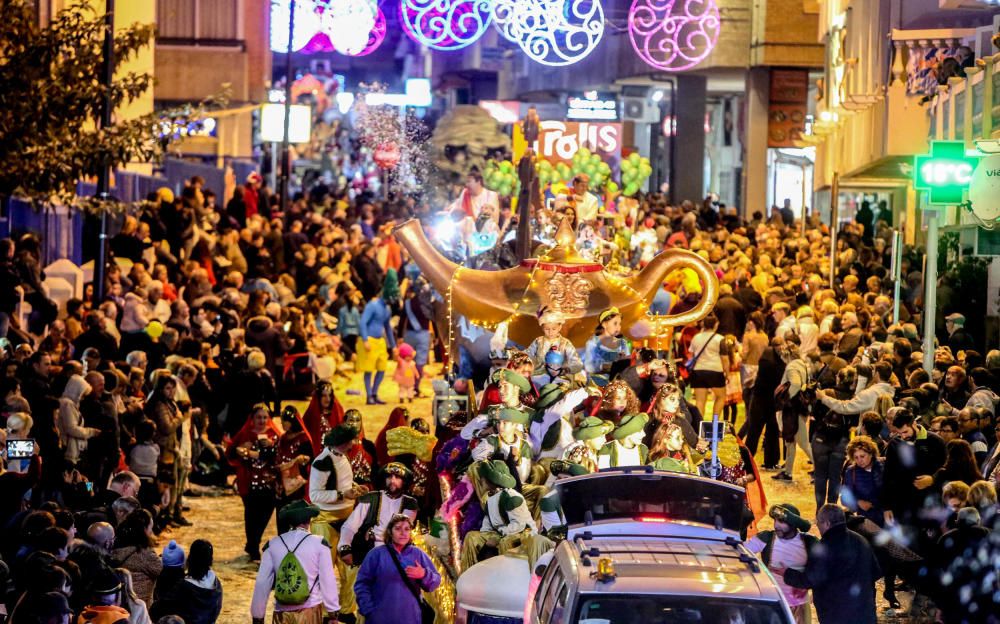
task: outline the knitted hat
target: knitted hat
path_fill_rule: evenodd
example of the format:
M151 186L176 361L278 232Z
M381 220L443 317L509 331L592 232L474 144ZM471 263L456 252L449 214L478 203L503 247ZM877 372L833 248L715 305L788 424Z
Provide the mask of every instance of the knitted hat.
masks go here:
M182 547L177 544L175 540L171 540L164 548L162 552L162 563L164 567L183 567L185 560L185 553Z
M340 446L354 439L358 435L358 430L345 424L340 424L324 436L323 441L324 446L329 447L335 447Z
M406 359L407 358L415 355L415 351L413 347L404 342L399 344L398 351L400 358Z
M282 522L286 523L291 526L297 526L305 523L319 515L320 511L318 507L300 499L282 507L278 512L278 519Z
M772 505L769 511L769 515L776 520L781 521L802 532L808 532L811 527L811 523L802 517L798 509L794 505L787 503Z
M573 433L574 439L579 440L588 440L600 437L603 438L614 429L614 425L610 422L594 416L588 416L581 421Z
M514 385L520 389L522 393L530 392L532 388L530 381L518 373L510 369L499 369L495 375L495 379L498 383L500 379L502 379Z
M565 395L565 386L561 384L550 383L543 386L539 391L539 397L536 401L534 406L536 410L544 410L558 402Z
M648 422L648 415L644 413L627 414L621 418L619 424L612 433L612 438L616 440L622 440L630 435L644 431L645 426Z
M480 463L479 473L484 479L497 486L504 488L512 488L516 487L516 481L511 474L507 465L501 460L491 460Z
M513 422L526 427L529 425L531 418L531 413L513 408L501 408L495 416L499 421Z

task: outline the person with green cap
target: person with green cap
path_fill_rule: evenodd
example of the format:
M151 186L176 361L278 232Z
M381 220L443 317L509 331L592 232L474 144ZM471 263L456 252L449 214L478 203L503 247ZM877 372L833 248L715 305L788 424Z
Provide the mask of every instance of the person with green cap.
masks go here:
M609 421L603 420L595 416L588 416L582 420L574 430L573 435L575 442L564 450L562 459L585 467L591 472L598 470L599 458L599 453L605 444L607 435L614 429L614 425Z
M525 500L515 489L516 481L505 463L499 459L479 463L479 476L489 484L488 494L484 507L485 514L480 530L467 532L463 540L461 554L461 570L466 570L480 560L481 550L487 546L496 548L501 555L516 548L528 556L530 567L545 552L553 547L553 542L537 533L537 527Z
M805 570L808 559L808 551L820 541L808 533L811 523L803 517L794 505L786 503L771 506L769 514L774 521L774 530L760 532L745 542L747 548L759 556L764 565L773 571L788 569ZM786 585L781 573L775 573L774 578L789 604L796 622L800 624L808 624L810 616L810 608L808 591Z
M323 538L327 544L339 544L339 529L352 512L357 498L368 491L363 487L355 484L353 470L347 455L353 444L358 430L346 424L340 424L329 432L323 439L324 448L313 462L309 477L309 499L319 512L311 521L311 532ZM340 607L344 613L352 614L357 610L353 598L353 592L346 581L349 571L345 563L332 552L341 588Z
M520 484L526 483L531 475L533 455L531 447L525 436L525 430L530 421L530 413L516 408L495 406L489 409L489 417L496 422L496 432L480 440L472 449L472 458L478 462L494 459L500 460L517 469L515 476Z
M266 544L254 587L250 609L253 624L263 624L269 595L273 589L276 594L272 624L299 624L319 622L333 623L337 621L341 605L335 568L329 543L321 537L310 533L310 525L321 513L318 506L309 504L302 500L297 500L278 510L278 517L290 530L273 538Z
M598 467L602 468L626 466L641 466L647 464L649 451L643 441L645 434L645 427L648 421L648 416L644 413L631 413L623 416L611 434L613 439L606 443L598 453Z
M535 407L535 412L529 427L529 435L534 454L540 460L550 458L556 459L561 458L564 451L574 442L571 415L590 395L591 391L586 386L573 389L565 384L547 384L541 388ZM592 391L599 393L596 388Z
M463 427L461 435L464 439L471 440L478 437L484 437L480 432L488 430L491 423L490 408L511 408L527 412L530 408L523 404L522 397L533 392L534 388L528 379L511 368L505 368L495 372L492 378L497 390L497 400L488 402L484 401L479 410L479 415L474 418ZM486 393L490 393L490 388L487 388Z
M543 534L553 540L565 538L566 534L566 520L562 510L557 488L551 488L541 500L539 506ZM592 471L583 465L563 460L555 460L550 463L549 469L553 479L558 480L564 478L588 474Z
M395 270L390 268L387 272L381 293L372 298L365 306L361 316L360 337L356 363L357 370L362 372L365 386L367 404L385 404L378 397L378 391L384 377L388 362L390 348L394 360L396 355L396 344L393 330L391 326L392 311L390 305L399 299L399 291L398 278Z

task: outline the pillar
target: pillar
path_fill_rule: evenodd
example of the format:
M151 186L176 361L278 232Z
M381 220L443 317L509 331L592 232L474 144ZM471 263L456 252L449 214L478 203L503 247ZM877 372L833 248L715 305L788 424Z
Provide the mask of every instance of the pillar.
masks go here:
M678 76L678 81L676 108L677 123L675 155L676 159L674 170L675 179L671 181L674 201L678 202L688 199L698 203L703 199L704 193L705 120L707 81L705 76L683 74Z
M769 213L767 202L768 171L767 162L768 136L769 72L767 67L756 67L748 70L746 80L745 129L743 167L743 200L741 208L741 215L749 219L753 212L760 210L766 217Z

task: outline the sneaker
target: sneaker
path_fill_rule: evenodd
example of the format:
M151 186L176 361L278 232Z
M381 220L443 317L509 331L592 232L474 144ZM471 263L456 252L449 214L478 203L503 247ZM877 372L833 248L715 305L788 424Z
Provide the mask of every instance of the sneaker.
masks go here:
M793 480L791 476L782 470L783 471L779 472L771 477L773 479L783 481L787 481L791 482Z
M193 526L192 522L182 516L177 516L173 518L172 523L178 526L182 527L186 527Z
M384 405L387 403L386 402L380 399L376 398L372 400L372 404L380 405Z

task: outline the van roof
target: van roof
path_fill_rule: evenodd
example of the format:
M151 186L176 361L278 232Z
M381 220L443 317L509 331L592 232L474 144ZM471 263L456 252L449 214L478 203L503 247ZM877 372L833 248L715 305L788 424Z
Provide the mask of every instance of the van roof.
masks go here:
M585 535L576 539L574 544L567 543L563 551L578 564L569 567L576 572L579 593L612 593L725 596L762 600L781 600L778 588L762 570L755 556L746 549L740 541L732 538L726 540L678 538L654 538L626 539ZM599 581L595 574L599 559L608 558L614 563L615 579Z

